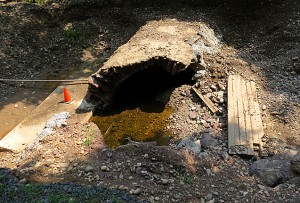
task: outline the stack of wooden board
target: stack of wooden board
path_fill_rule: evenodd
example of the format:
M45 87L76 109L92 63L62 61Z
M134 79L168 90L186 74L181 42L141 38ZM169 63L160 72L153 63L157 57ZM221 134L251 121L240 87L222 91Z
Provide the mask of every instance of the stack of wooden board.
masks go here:
M256 87L254 81L247 81L243 80L241 76L237 75L230 75L228 79L228 142L229 154L236 154L253 155L257 152L260 153L262 146L261 140L264 134L263 129L261 114L259 104L257 100Z

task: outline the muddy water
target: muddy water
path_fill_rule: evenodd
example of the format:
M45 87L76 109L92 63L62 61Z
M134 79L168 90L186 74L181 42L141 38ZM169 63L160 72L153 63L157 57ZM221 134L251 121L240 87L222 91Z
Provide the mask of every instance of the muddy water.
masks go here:
M28 83L22 87L19 83L15 83L16 89L16 93L5 101L4 103L0 104L0 140L16 126L38 106L57 86L62 85L60 82L43 82L39 83ZM46 79L50 80L55 79L69 79L82 77L90 75L92 71L87 69L78 70L74 68L71 68L66 71L60 72L55 75L51 75L48 73L44 73L38 76L41 79Z
M91 121L97 125L101 131L104 137L105 142L109 147L114 148L120 145L128 143L128 137L134 141L143 142L152 141L156 141L158 145L167 145L171 134L169 131L165 130L165 128L168 123L167 119L169 118L173 111L170 107L165 107L158 103L153 102L151 103L143 104L142 106L124 110L119 111L115 109L109 109L101 112L97 112L97 116L92 117Z

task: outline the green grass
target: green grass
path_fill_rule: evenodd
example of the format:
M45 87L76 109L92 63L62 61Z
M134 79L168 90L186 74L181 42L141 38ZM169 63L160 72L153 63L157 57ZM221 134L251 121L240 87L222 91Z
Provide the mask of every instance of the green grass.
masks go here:
M46 0L25 0L25 2L37 4L44 4L48 1Z
M72 28L65 28L63 31L65 36L69 39L70 43L74 44L82 35L82 32L79 30Z
M182 183L189 185L193 184L194 180L192 176L188 175L187 175L185 176L184 176L182 181L184 182Z
M26 201L27 200L35 202L39 202L40 199L42 195L42 190L40 186L36 184L29 184L25 185L24 189Z
M84 143L83 141L83 146L89 146L92 142L94 138L95 137L93 137L89 135L89 136L86 137Z
M7 178L6 175L7 174L4 174L0 176L0 192L4 191L5 187L4 183L3 183L6 178Z
M77 197L73 197L69 195L62 193L57 193L53 194L50 194L49 197L49 203L79 203L80 201Z

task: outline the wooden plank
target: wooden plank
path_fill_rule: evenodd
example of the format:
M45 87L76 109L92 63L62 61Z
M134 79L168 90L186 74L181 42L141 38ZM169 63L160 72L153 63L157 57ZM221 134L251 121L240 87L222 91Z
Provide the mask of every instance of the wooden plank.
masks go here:
M255 112L254 105L254 101L251 85L248 81L247 83L247 88L248 102L249 114L251 129L250 128L251 133L251 137L249 137L249 141L251 138L251 140L253 144L254 146L254 144L257 139L255 137L255 132L254 132L256 127L255 126L255 118L254 116Z
M208 107L213 113L219 112L219 110L210 99L206 96L201 94L198 90L193 87L192 88L193 90L200 98Z
M230 154L233 153L230 148L231 146L235 145L235 125L237 125L233 122L235 121L234 116L234 110L233 105L234 107L233 86L233 77L231 74L228 79L228 87L227 85L228 93L228 149Z
M244 153L244 146L241 145L240 142L239 121L238 123L238 104L236 99L238 95L238 91L240 91L236 88L237 86L237 75L236 77L235 75L230 77L231 84L228 85L230 85L230 89L232 90L229 97L228 98L228 103L230 103L231 108L229 115L229 120L228 125L230 129L229 132L230 132L228 136L231 141L231 145L230 142L228 146L229 148L229 153L232 154L240 154Z
M259 145L260 141L259 142L258 132L258 128L256 118L257 120L255 105L256 90L255 86L252 85L254 84L249 82L249 92L248 92L250 100L250 114L252 130L253 140L253 144L255 145Z
M243 86L242 85L243 92L243 96L242 94L243 100L243 105L245 113L244 112L245 120L245 130L247 138L248 150L247 154L250 155L254 155L253 141L253 137L252 130L250 114L249 105L249 95L247 94L247 90L250 86L248 87L249 83L250 82L245 82Z
M261 138L262 138L264 134L263 131L263 127L261 115L260 110L259 104L257 100L257 96L255 84L252 80L250 83L254 98L254 103L255 115L254 113L256 124L256 131L255 131L257 135L255 137L257 138L257 142L260 146L261 148L262 141L261 143Z
M237 87L238 87L236 92L237 94L237 110L238 126L238 130L240 141L239 145L244 146L245 146L245 150L240 153L245 154L249 153L248 152L247 148L247 139L245 131L245 120L243 102L243 91L242 87L244 86L244 82L243 82L241 77L239 76L237 76L236 88Z
M236 146L240 146L239 126L238 117L238 105L237 100L239 88L237 88L237 78L236 74L233 78L233 92L232 96L233 102L234 120L233 123L234 127L235 141L235 149L237 154L240 154L240 149Z
M261 139L263 135L263 128L259 105L257 101L256 88L254 82L248 82L243 80L239 75L233 75L228 77L228 146L230 154L241 154L254 155L254 152L261 149Z

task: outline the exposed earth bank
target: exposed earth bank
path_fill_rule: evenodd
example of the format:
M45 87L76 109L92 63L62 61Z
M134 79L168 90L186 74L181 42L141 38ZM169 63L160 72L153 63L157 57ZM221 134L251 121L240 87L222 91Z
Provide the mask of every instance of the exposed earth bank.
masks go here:
M142 201L161 202L297 202L300 198L299 157L295 156L299 152L300 140L300 95L299 44L300 22L300 2L291 0L281 1L247 1L238 4L234 1L196 6L169 4L161 6L154 4L147 7L119 3L109 6L101 1L85 1L50 1L43 5L19 2L1 1L0 59L3 78L22 78L27 79L40 77L63 78L68 76L70 69L87 66L96 71L119 46L127 42L134 33L147 21L174 18L187 23L191 21L205 22L219 34L223 45L219 55L204 55L204 60L208 67L196 86L203 93L210 93L211 100L222 109L222 115L214 116L191 90L191 85L184 85L173 90L167 105L172 106L175 110L170 119L167 128L174 133L170 146L158 146L154 143L137 143L131 140L128 145L112 149L106 147L100 132L93 123L83 124L67 121L67 125L40 141L36 147L20 153L1 152L1 168L0 181L0 202L19 202L23 200L30 202L40 200L46 202L71 201L112 202L137 202ZM260 160L229 156L227 152L227 111L226 82L229 74L239 74L246 79L254 80L257 84L259 97L261 104L265 134L264 140L268 157ZM0 83L1 108L20 102L36 105L47 95L43 94L35 95L37 84ZM189 150L180 143L185 136L184 146L191 144L193 150ZM13 105L16 114L21 110ZM1 119L7 120L7 115L1 115Z

